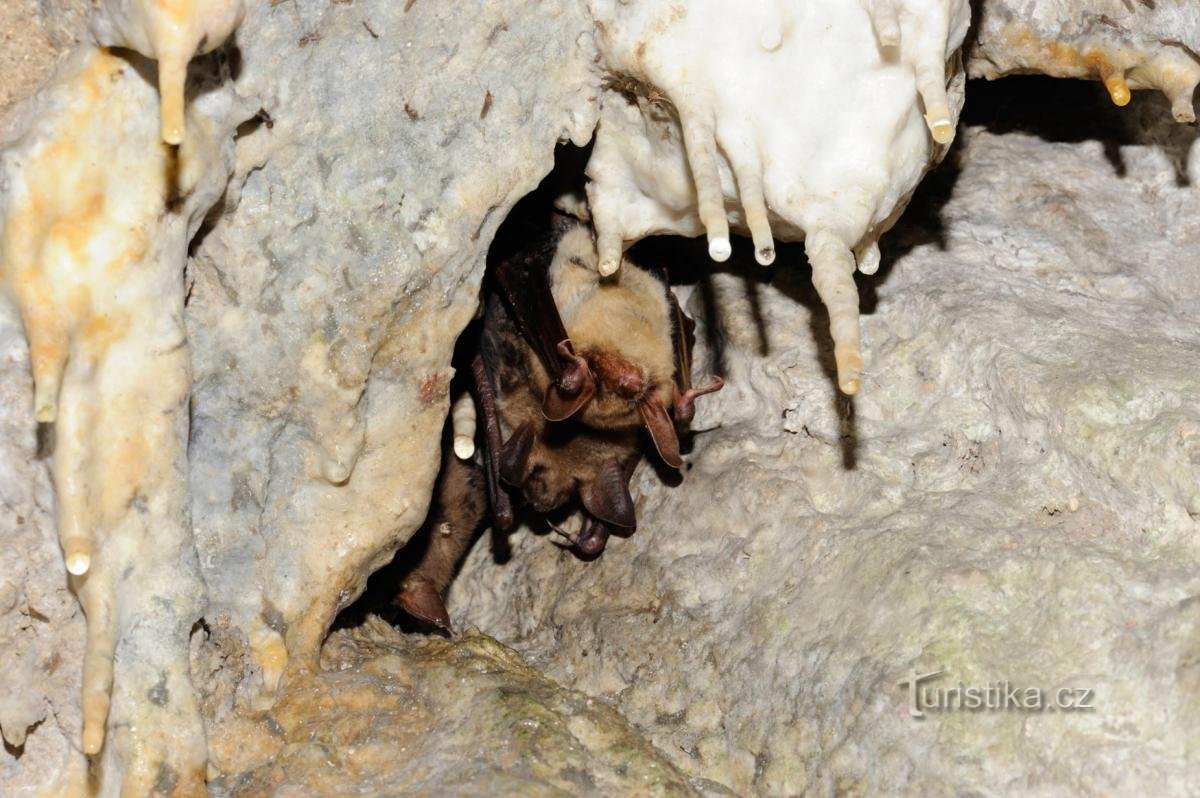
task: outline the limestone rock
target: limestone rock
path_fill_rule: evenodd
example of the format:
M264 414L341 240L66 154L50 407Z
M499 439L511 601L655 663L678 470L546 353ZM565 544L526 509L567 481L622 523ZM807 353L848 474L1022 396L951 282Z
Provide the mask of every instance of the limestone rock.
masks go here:
M195 535L215 615L225 611L250 636L269 690L277 682L287 649L311 660L334 616L422 522L437 467L441 428L448 409L449 361L456 337L475 312L487 246L509 208L549 172L559 139L587 140L595 120L591 43L584 14L573 2L480 4L467 25L461 10L445 4L378 2L256 4L238 31L240 94L260 104L264 113L237 138L238 166L222 207L193 249L187 325L196 356L190 457Z
M520 656L478 632L468 632L456 641L402 635L374 617L356 630L335 632L324 649L321 672L290 682L270 712L214 728L214 766L227 773L212 785L217 795L334 795L349 791L363 795L433 794L444 795L629 795L685 796L694 794L687 781L612 708L580 693L563 689L523 662Z
M1043 95L978 85L982 106L999 110L965 129L961 149L918 193L877 278L860 278L868 308L862 329L874 363L852 403L838 397L827 342L823 314L803 268L755 268L746 250L691 292L685 307L706 320L699 368L725 376L727 386L698 412L694 449L681 486L669 489L645 468L636 476L638 531L588 564L528 533L517 536L511 561L500 567L481 544L453 589L450 606L455 625L476 625L544 665L549 676L614 704L687 774L721 783L737 794L1006 792L1188 794L1198 789L1194 729L1200 717L1197 519L1200 514L1200 337L1195 324L1200 278L1188 259L1200 243L1197 143L1192 128L1161 126L1165 102L1149 95L1117 111L1084 90ZM946 668L927 688L999 683L1046 689L1091 688L1095 710L1075 712L930 712L911 718L904 678ZM699 245L686 257L703 262Z
M302 0L252 3L232 43L207 61L232 71L228 84L195 83L192 96L236 142L233 179L189 248L186 320L192 355L190 509L204 591L177 583L181 603L136 630L148 663L191 656L217 789L251 794L313 778L328 787L479 791L517 756L535 756L510 786L542 791L762 793L916 790L1194 793L1200 686L1195 533L1199 515L1196 308L1200 285L1188 259L1200 243L1195 132L1159 125L1169 104L1137 96L1124 110L998 91L982 102L1004 111L968 127L951 163L921 189L875 277L859 277L870 362L854 403L837 398L826 319L796 249L785 250L770 281L745 252L682 297L707 326L697 363L730 385L700 412L691 469L677 489L640 474L639 532L585 564L526 534L504 568L478 546L452 596L456 626L473 624L518 650L546 679L482 635L454 642L402 640L377 627L338 634L317 659L330 622L421 522L436 468L454 338L472 316L487 247L506 212L550 170L555 141L591 137L601 77L587 5L571 0L475 3ZM0 793L28 794L78 783L83 620L61 564L45 457L38 449L27 352L16 319L0 310L0 664ZM1198 49L1194 3L1073 3L986 0L968 70L979 77L1035 70L1171 89L1177 119L1188 54ZM1093 688L1094 712L909 714L902 678L947 667L937 684ZM88 1L42 0L44 44L61 48L85 35ZM151 666L125 669L124 696L158 696ZM19 103L0 118L0 142L20 131L36 103ZM1062 115L1053 129L1018 112L1039 102ZM1044 42L1076 48L1068 69L1040 55ZM187 642L178 629L206 600L205 621ZM365 705L383 725L376 738L355 714ZM1015 43L1000 36L1017 19L1033 33ZM332 775L324 758L326 740L348 770ZM292 654L277 710L264 710ZM305 714L330 695L333 718ZM517 728L529 736L478 749ZM103 791L116 790L111 759ZM394 746L424 746L409 759Z
M81 728L79 697L85 634L83 615L74 596L70 591L54 524L53 494L45 461L38 457L37 427L30 412L32 391L27 348L18 320L7 310L0 307L0 667L5 675L0 690L0 728L5 744L0 755L0 789L7 794L31 794L40 788L64 788L74 782L86 767L77 747Z

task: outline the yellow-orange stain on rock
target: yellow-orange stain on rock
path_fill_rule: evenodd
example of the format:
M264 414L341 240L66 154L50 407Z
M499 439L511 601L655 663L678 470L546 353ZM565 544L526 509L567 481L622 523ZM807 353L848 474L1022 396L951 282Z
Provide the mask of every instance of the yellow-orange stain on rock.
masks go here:
M996 42L988 44L987 51L1005 55L997 73L1040 72L1051 76L1098 80L1104 85L1114 105L1125 106L1130 102L1132 89L1158 89L1171 101L1174 117L1181 122L1195 121L1191 97L1200 78L1200 61L1177 46L1162 45L1150 53L1132 44L1115 47L1094 39L1069 42L1045 39L1025 25L1011 24L1001 29Z
M37 420L55 423L53 464L60 543L88 622L88 648L82 672L83 749L94 754L105 744L120 600L114 580L151 545L180 536L172 527L186 496L184 427L189 380L189 357L181 328L183 259L155 246L159 235L177 235L187 221L167 210L168 160L176 155L160 141L153 89L122 59L105 50L79 51L47 91L46 114L4 154L5 193L0 198L0 288L16 302L30 347ZM201 790L203 770L179 766L176 793ZM197 147L180 152L181 161L200 170L209 151L200 135ZM125 781L141 779L132 766Z

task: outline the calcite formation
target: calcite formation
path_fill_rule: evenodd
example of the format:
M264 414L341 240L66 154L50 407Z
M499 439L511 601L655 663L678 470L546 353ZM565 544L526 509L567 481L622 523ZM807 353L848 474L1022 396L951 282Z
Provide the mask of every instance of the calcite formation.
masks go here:
M975 87L987 101L973 122L968 103L958 155L926 180L885 246L888 268L861 283L870 304L863 331L875 354L869 392L832 402L831 348L808 332L824 319L804 272L780 269L764 274L745 253L683 290L685 309L699 317L697 365L726 375L726 389L698 409L691 469L681 486L665 489L648 470L634 476L640 530L591 563L555 551L535 534L519 535L503 568L486 545L476 548L451 592L448 609L457 628L475 625L542 665L554 679L615 704L689 776L718 782L735 795L880 794L1191 794L1200 789L1195 728L1200 719L1200 556L1196 546L1200 501L1200 336L1195 322L1200 282L1191 254L1200 246L1200 150L1194 129L1174 124L1158 96L1136 96L1127 108L1114 109L1101 91L1063 81L1039 93L1003 82ZM1094 688L1091 711L942 710L911 717L905 678L946 669L928 687ZM705 257L701 245L677 253L684 263ZM1121 141L1119 164L1106 142Z
M652 234L707 235L709 257L722 262L730 256L729 226L752 235L757 261L766 266L775 260L774 238L805 242L814 284L828 309L841 390L849 395L859 390L862 360L854 269L872 273L879 263L877 242L901 212L914 187L951 140L962 98L962 77L954 59L968 28L969 6L964 0L882 0L866 3L832 0L795 4L767 0L744 4L728 19L722 2L645 2L628 4L598 0L592 3L600 48L611 76L588 170L590 214L597 233L601 273L615 272L624 246ZM779 80L795 82L781 94Z
M1195 122L1194 91L1200 80L1200 5L1190 0L1096 0L1083 4L1069 0L994 0L983 5L981 18L977 22L977 37L967 65L971 75L994 79L1008 74L1039 73L1060 77L1093 79L1103 82L1114 104L1122 107L1129 103L1132 89L1159 89L1169 100L1174 118L1181 123Z
M302 789L424 791L477 788L529 750L544 758L513 789L735 793L1005 787L1194 792L1195 616L1196 421L1193 406L1195 276L1179 265L1197 245L1194 134L1150 123L1163 109L1128 92L1159 88L1179 121L1192 120L1200 10L1186 0L984 0L978 10L966 74L991 78L1024 71L1100 79L1124 110L1064 107L1064 121L1104 119L1108 149L1014 119L1042 137L977 129L893 249L885 283L878 242L958 129L969 4L956 0L831 0L743 3L577 0L451 4L373 0L272 3L41 0L50 40L81 43L47 87L0 118L0 540L0 792L199 793ZM481 635L422 648L371 627L322 643L336 615L423 521L448 410L459 457L472 457L473 408L450 397L454 339L474 314L487 247L508 210L550 170L556 141L585 145L595 132L589 204L605 273L618 269L624 248L655 232L707 237L690 260L731 258L733 231L750 235L758 263L811 261L813 275L781 268L772 283L738 257L682 296L697 317L711 310L700 368L729 378L720 402L702 408L687 487L666 491L640 475L642 532L589 565L520 537L516 562L500 569L480 546L450 605L457 627L476 623L512 644L555 679L613 703L651 739L535 675ZM965 677L1096 681L1098 710L1056 727L1046 719L943 717L914 730L889 693L904 672L948 664ZM418 724L428 737L374 737L357 713L384 705L371 719ZM534 747L481 749L479 739L525 731ZM394 740L414 741L413 765L389 751ZM855 266L871 313L860 330ZM335 711L329 726L308 722L312 706ZM468 774L454 769L466 750L479 757ZM324 744L350 769L330 771ZM1055 764L1084 751L1088 768ZM1109 177L1105 155L1130 175Z
M185 131L185 95L188 65L195 55L209 52L222 45L233 32L244 14L244 0L102 0L92 16L92 32L101 45L127 47L157 61L162 141L176 146L183 142Z
M79 751L81 722L80 689L86 629L76 597L70 593L53 519L54 498L50 478L38 456L37 427L30 410L32 392L27 347L18 314L6 303L0 303L0 667L5 675L0 690L0 731L5 743L0 759L0 788L7 794L31 794L38 790L64 793L84 782L86 765Z
M612 708L581 693L563 689L528 665L519 655L478 632L468 632L456 641L404 636L376 618L356 629L334 632L322 653L322 671L288 683L269 713L231 719L214 727L214 760L223 775L212 785L220 795L336 795L351 792L373 795L696 795L685 777ZM460 730L455 734L443 733L449 725Z
M191 364L184 323L184 266L188 242L224 185L232 159L228 130L199 113L192 115L193 136L177 152L158 141L155 93L139 71L141 64L98 49L79 50L26 111L27 129L0 155L0 286L19 312L29 345L35 420L53 427L53 467L57 526L67 570L88 620L82 685L82 750L92 756L102 751L108 726L119 730L105 760L133 793L147 791L166 773L180 785L203 783L205 754L203 730L187 671L187 640L204 607L204 592L188 519L187 446ZM223 113L228 99L216 92L207 103ZM114 662L121 666L114 690ZM172 728L171 740L158 732Z
M423 522L440 459L439 446L450 403L454 340L476 312L487 248L509 209L552 168L556 141L586 142L595 124L594 74L586 14L574 2L484 4L464 31L460 10L442 3L361 2L343 5L312 1L250 8L238 32L241 74L234 88L264 110L238 137L238 162L221 217L194 250L188 322L195 352L194 422L190 447L193 523L214 616L226 613L256 651L261 686L275 689L289 666L312 668L331 622ZM380 92L375 105L362 105L366 86Z

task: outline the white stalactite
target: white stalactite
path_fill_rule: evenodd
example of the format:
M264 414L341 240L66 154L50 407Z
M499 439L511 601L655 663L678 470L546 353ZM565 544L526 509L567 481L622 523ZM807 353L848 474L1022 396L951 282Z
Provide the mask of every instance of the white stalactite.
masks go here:
M470 393L465 393L452 405L451 416L453 435L453 447L456 457L462 460L469 460L475 456L475 437L477 425L476 409L473 398Z
M1127 106L1133 90L1160 90L1170 103L1173 117L1180 123L1193 123L1196 118L1192 96L1200 80L1200 4L1192 0L1161 0L1132 3L1121 0L1089 0L1086 13L1081 13L1080 4L1071 0L993 0L983 6L968 64L971 76L992 79L1011 74L1038 72L1057 77L1090 79L1102 82L1115 106Z
M962 78L956 57L970 18L966 0L816 0L804 3L763 0L742 4L733 16L716 0L684 4L646 0L630 3L594 0L600 45L613 79L603 98L601 121L588 170L590 211L596 228L602 275L617 271L623 247L645 236L662 233L707 236L710 258L719 262L730 257L730 227L753 237L756 261L766 266L775 260L774 240L797 241L819 232L822 242L809 245L817 289L830 307L831 329L838 354L840 388L849 394L858 389L861 362L852 251L862 253L862 270L868 274L878 268L878 237L892 225L927 168L939 159L953 136L962 99Z

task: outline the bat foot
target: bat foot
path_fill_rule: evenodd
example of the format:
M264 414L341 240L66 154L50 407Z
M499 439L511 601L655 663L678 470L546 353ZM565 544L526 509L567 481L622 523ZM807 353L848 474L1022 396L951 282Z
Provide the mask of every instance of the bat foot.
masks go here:
M405 582L396 600L401 609L411 616L449 634L453 632L450 619L440 592L433 583L426 579L416 578Z
M562 541L556 539L552 539L553 543L562 548L574 549L578 544L578 536L569 532L562 527L546 518L546 522L552 533L560 537Z

